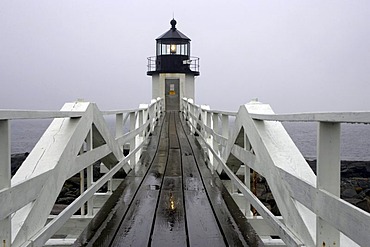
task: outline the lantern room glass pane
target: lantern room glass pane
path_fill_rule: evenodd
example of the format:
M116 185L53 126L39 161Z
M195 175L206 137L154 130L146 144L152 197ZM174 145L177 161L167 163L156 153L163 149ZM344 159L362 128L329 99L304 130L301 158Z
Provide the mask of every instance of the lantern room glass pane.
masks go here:
M170 49L170 45L166 45L166 54L170 54L171 53Z
M158 43L157 46L157 55L161 55L161 44Z

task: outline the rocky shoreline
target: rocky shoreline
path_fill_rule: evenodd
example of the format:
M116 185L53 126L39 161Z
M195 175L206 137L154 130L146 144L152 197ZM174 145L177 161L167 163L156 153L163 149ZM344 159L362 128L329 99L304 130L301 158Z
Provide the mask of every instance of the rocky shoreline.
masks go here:
M341 161L341 198L354 205L370 213L370 161ZM66 181L53 209L52 214L57 214L72 202L76 198L80 195L80 179L78 174ZM257 178L257 188L256 193L259 198L275 215L279 215L277 207L270 190L264 178ZM11 172L13 176L28 155L28 153L23 153L19 154L11 154ZM99 164L94 165L94 180L96 180L100 177ZM316 160L307 160L308 163L316 174ZM103 191L107 188L102 188Z
M71 203L80 195L80 175L76 174L65 182L63 187L61 191L51 212L51 214L56 215L58 214ZM22 153L18 154L11 154L11 175L13 176L23 162L27 157L29 153ZM100 171L100 164L96 163L93 168L94 181L98 180L101 176ZM104 192L108 190L106 185L100 189L100 192ZM76 214L80 214L80 211L77 211ZM85 184L86 180L85 178ZM86 188L86 183L85 187ZM86 177L86 173L85 176Z
M341 184L340 188L341 194L341 198L350 203L370 213L370 161L341 161ZM270 189L265 179L262 177L257 176L256 192L257 196L274 215L280 215L277 206ZM316 175L316 160L306 160L314 172Z

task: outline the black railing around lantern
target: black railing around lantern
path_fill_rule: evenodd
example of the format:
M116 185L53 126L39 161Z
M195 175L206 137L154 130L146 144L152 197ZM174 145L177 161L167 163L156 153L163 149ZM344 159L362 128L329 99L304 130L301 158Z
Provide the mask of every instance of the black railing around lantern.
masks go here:
M152 75L156 73L193 73L197 76L200 74L199 71L200 64L199 63L199 57L176 56L175 60L172 54L167 56L153 56L146 58L148 59L147 70L148 68L147 74Z

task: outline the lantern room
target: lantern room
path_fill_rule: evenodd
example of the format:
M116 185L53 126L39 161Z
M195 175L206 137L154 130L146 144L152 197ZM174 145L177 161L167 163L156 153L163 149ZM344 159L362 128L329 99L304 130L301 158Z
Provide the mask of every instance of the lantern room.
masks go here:
M196 76L200 75L199 74L199 58L193 57L190 56L190 39L176 28L177 21L173 18L170 23L171 25L171 29L156 39L156 57L148 57L148 70L147 74L152 75L156 73L168 73L179 72L192 73Z
M148 57L148 68L147 75L152 76L152 97L155 98L159 97L164 98L166 110L180 110L180 100L184 97L194 99L195 91L194 86L195 76L199 76L199 58L190 55L190 39L176 28L177 21L173 19L170 22L172 28L156 39L156 56Z

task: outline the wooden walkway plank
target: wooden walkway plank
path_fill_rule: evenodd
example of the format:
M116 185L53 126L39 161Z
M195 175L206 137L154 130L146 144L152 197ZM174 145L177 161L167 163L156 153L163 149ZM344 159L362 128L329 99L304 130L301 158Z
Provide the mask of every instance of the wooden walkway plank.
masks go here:
M250 230L245 218L239 215L241 225L247 226L241 230L237 224L224 200L233 200L227 196L227 192L218 176L211 174L205 163L202 150L197 146L195 138L188 133L188 129L178 112L171 111L166 113L160 133L153 133L153 140L147 148L141 157L142 167L129 173L118 191L123 193L117 203L116 211L111 219L105 223L107 229L99 230L97 241L88 242L88 246L210 246L215 247L222 246L261 246L257 236L254 242L252 231L245 235L240 231ZM240 211L236 207L231 210ZM113 235L114 239L109 242Z
M146 246L149 244L152 226L155 216L156 204L157 204L160 192L159 190L161 186L167 160L168 152L168 122L166 118L163 122L164 126L160 136L159 145L158 150L146 176L127 213L121 224L111 245L112 246Z
M163 124L164 119L162 117L149 140L149 144L146 151L142 154L146 155L141 160L141 164L138 168L131 171L110 197L87 227L75 242L73 246L109 246L113 240L120 226L122 221L135 197L135 196L143 182L144 178L148 171L148 169L156 157L159 157L158 152L162 151L167 149L166 143L159 144L161 137L167 137L167 128L166 124Z
M179 134L179 138L181 146L183 169L184 191L186 213L188 226L189 242L189 246L226 246L224 239L208 199L207 194L202 181L201 176L197 167L192 150L181 123L179 116L177 115L176 122L177 120L177 131Z
M169 155L164 176L164 179L161 188L160 197L156 213L153 232L151 238L150 246L187 246L187 237L184 211L184 207L181 172L181 159L180 146L179 144L175 126L176 125L174 117L175 113L172 112L168 113L169 123Z
M190 135L189 130L186 128L188 138L195 160L195 162L198 166L206 190L208 194L208 198L211 204L215 214L229 246L264 246L261 240L247 221L238 208L226 189L223 185L220 178L215 174L211 174L204 160L202 148L196 140L194 135ZM234 220L235 216L239 218L238 223ZM231 207L226 204L225 199L228 200L228 204L232 205ZM231 210L235 211L233 216L230 212ZM184 121L181 117L182 124L185 125ZM240 223L243 226L240 230Z

